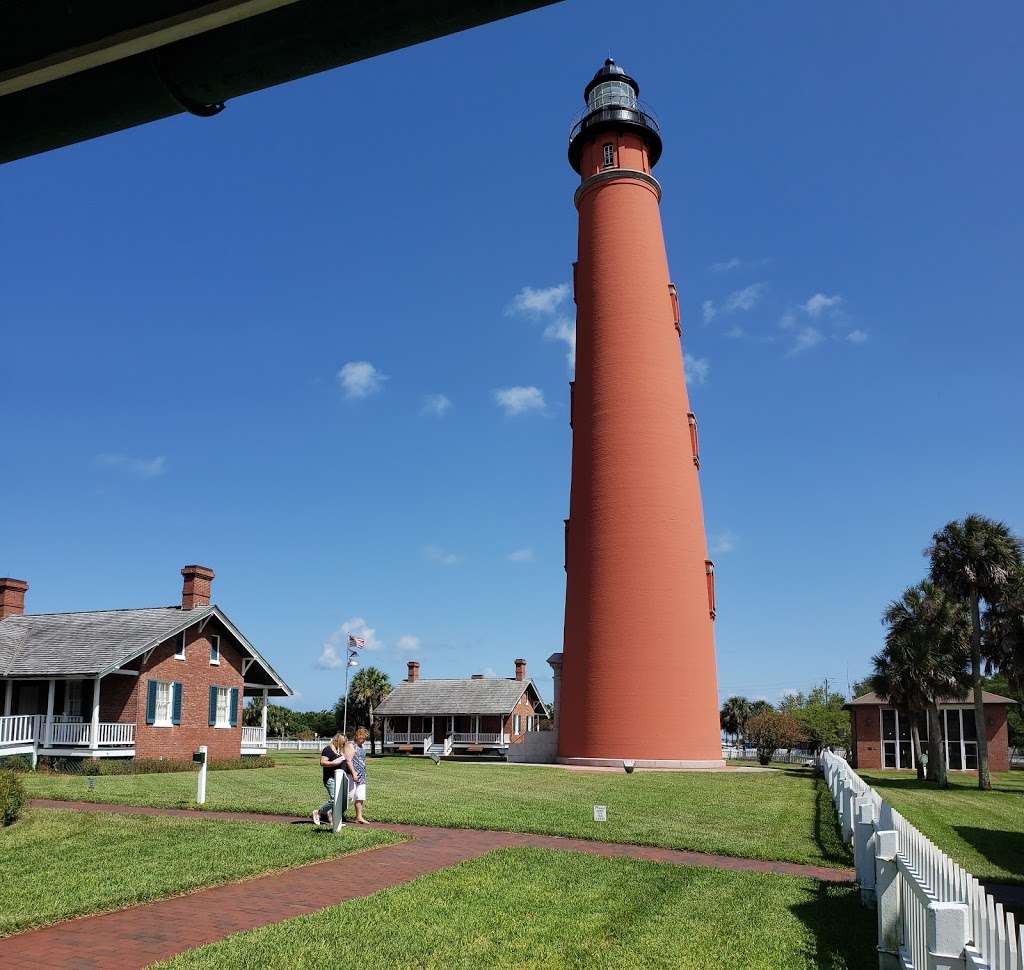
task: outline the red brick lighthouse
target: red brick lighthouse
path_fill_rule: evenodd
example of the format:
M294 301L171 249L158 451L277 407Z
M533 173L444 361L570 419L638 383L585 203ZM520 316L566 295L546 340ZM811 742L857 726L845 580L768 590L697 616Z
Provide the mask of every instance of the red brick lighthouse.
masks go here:
M585 88L586 112L572 130L568 160L581 179L574 201L579 213L578 260L574 267L574 296L577 307L576 378L571 390L572 476L566 535L567 592L559 706L559 761L583 764L618 764L629 758L642 767L711 767L722 766L713 632L715 575L707 554L700 489L696 420L689 406L683 371L679 303L669 272L659 210L662 188L651 173L663 150L658 125L638 102L638 83L609 58Z

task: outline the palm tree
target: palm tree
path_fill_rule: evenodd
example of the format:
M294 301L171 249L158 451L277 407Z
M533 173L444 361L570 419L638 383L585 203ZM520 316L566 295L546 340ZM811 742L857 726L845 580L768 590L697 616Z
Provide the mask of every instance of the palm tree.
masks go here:
M391 687L387 674L377 668L370 666L359 671L353 678L350 684L349 697L350 702L358 707L365 707L367 712L370 735L370 749L371 755L375 750L375 737L374 708L390 693Z
M946 596L942 589L928 581L905 590L901 598L890 603L882 618L888 629L884 650L873 659L876 672L869 682L877 694L909 717L919 779L923 777L918 719L921 713L927 713L929 723L928 740L928 779L947 787L944 733L938 705L941 698L958 695L966 686L966 665L969 623L965 607Z
M971 631L971 674L973 684L978 755L979 789L991 790L982 681L982 633L980 602L983 598L988 605L996 603L1001 599L1011 575L1021 564L1021 544L1005 524L976 515L969 515L962 522L952 521L933 535L932 544L927 551L931 561L931 578L951 596L963 602L970 609Z
M1011 572L1001 597L997 602L989 604L983 617L983 645L985 654L1017 691L1024 690L1024 563Z
M728 733L733 734L734 744L739 737L745 733L746 724L750 716L750 703L746 698L739 696L733 696L726 699L720 711L720 726Z

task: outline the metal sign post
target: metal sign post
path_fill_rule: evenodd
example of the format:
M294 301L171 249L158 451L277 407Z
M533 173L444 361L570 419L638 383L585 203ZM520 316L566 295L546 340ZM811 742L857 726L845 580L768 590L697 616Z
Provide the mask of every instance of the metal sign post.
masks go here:
M207 764L207 745L199 746L198 752L194 753L192 760L199 765L197 788L197 804L205 804L206 798Z
M339 768L335 770L334 778L335 782L335 795L333 811L333 832L338 833L344 826L344 813L347 807L349 786L347 772Z

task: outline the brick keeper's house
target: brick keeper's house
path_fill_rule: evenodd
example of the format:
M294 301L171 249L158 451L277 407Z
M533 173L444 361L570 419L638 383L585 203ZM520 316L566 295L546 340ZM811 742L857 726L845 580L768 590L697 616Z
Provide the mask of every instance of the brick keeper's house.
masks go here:
M180 606L31 615L24 612L26 581L0 577L0 756L25 753L33 756L147 758L187 761L200 745L207 745L210 759L266 753L266 702L262 726L242 727L241 710L245 697L285 697L294 692L217 605L211 605L212 569L191 564L180 570L184 579Z

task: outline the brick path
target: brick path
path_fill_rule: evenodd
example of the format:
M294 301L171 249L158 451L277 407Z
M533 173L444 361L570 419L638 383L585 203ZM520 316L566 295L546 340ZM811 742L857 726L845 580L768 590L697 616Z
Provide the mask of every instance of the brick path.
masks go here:
M132 970L235 933L315 911L425 875L503 847L532 847L584 852L611 858L628 858L754 872L808 877L824 881L853 881L851 870L717 856L687 851L517 833L385 824L375 826L405 835L410 841L202 890L109 913L82 917L0 939L0 966L31 970L50 968L85 970ZM32 807L284 823L296 823L295 817L32 800Z

